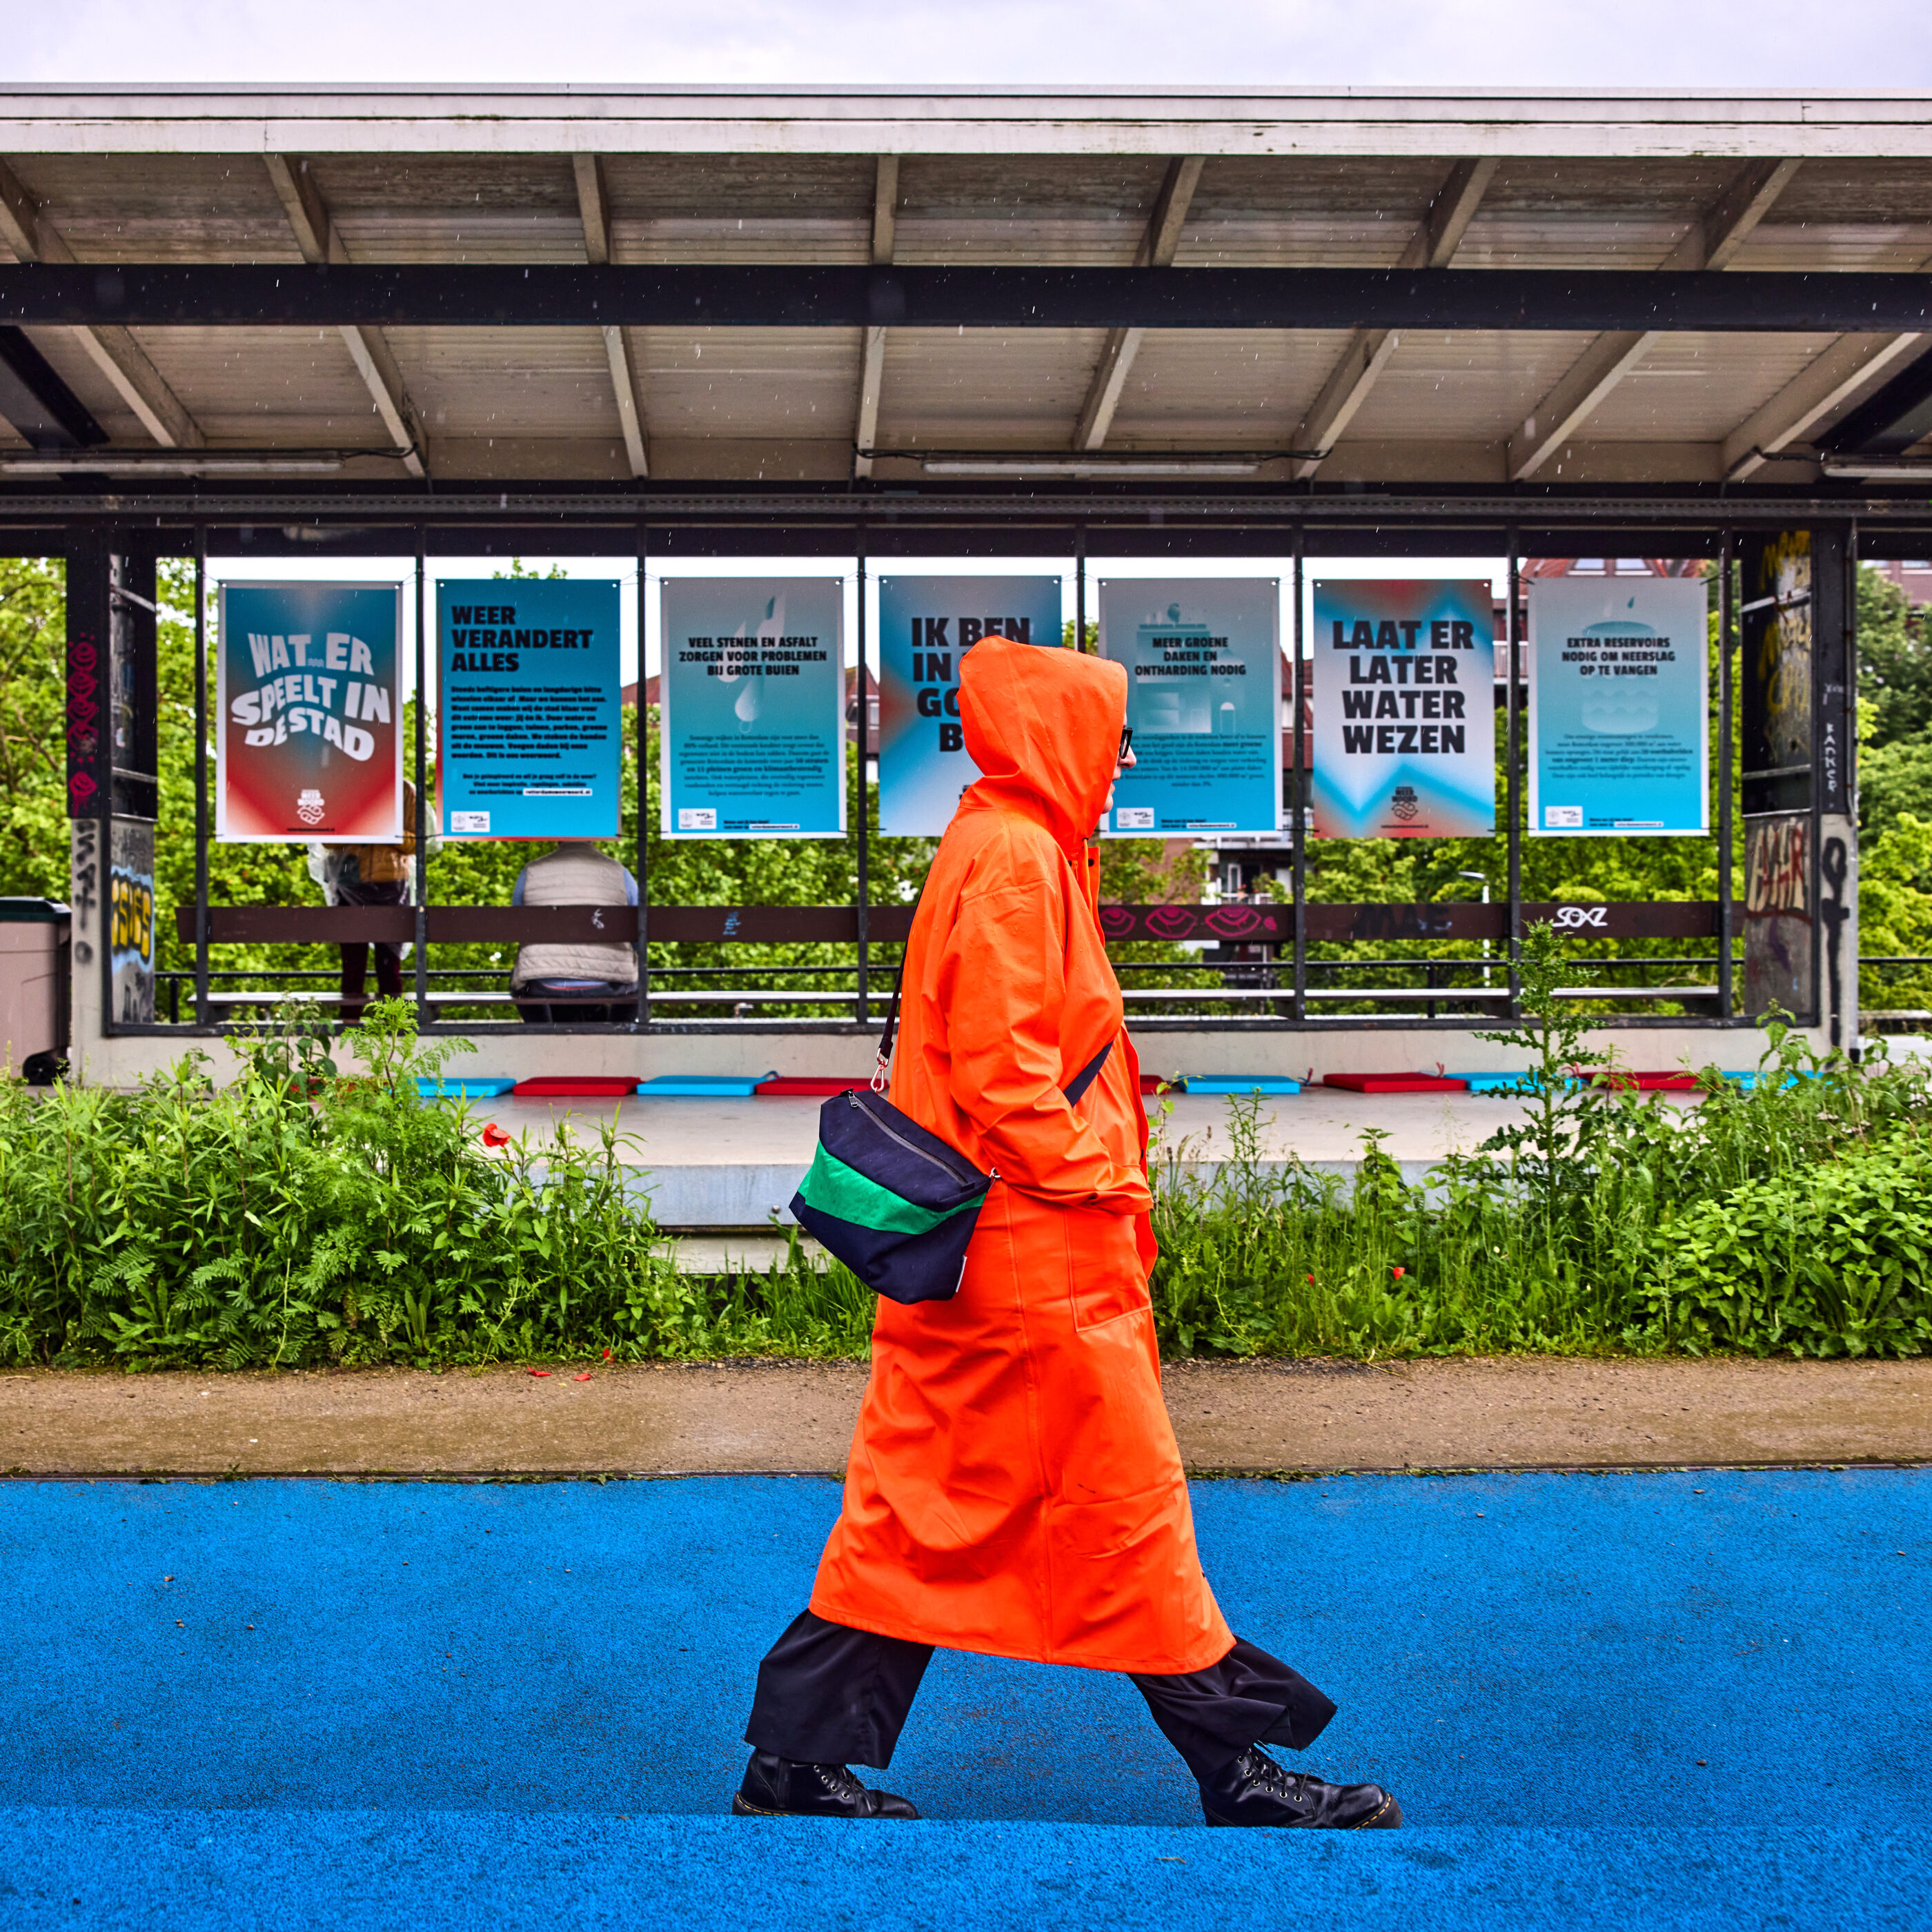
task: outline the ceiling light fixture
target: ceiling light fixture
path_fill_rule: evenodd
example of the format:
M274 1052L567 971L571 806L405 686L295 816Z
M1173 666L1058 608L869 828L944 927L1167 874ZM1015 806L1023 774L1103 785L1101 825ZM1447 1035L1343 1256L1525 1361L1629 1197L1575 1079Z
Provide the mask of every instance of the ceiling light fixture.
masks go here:
M922 458L922 471L933 476L1014 476L1092 478L1109 476L1245 476L1255 475L1268 458L1244 459L1138 458L1112 460L1057 457L1002 458Z
M1864 482L1912 482L1932 484L1932 460L1832 459L1827 457L1821 464L1821 472L1826 478Z

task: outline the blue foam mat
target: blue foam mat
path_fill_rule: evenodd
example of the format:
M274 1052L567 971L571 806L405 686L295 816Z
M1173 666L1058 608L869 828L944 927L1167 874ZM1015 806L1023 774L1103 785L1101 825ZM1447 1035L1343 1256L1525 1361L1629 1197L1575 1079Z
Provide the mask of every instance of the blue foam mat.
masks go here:
M1190 1094L1242 1094L1258 1091L1264 1094L1298 1094L1302 1090L1302 1083L1295 1079L1278 1076L1190 1076L1184 1078L1184 1090Z
M418 1091L424 1097L497 1098L509 1094L516 1083L511 1077L452 1077L441 1079L418 1078Z
M662 1075L640 1082L637 1090L638 1097L752 1097L760 1082L777 1077L769 1072L747 1076Z

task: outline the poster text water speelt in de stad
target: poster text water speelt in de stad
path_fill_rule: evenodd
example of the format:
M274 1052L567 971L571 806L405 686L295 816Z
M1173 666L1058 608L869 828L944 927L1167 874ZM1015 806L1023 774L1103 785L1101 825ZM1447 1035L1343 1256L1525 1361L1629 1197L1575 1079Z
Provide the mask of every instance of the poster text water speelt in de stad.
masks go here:
M399 674L402 588L400 584L228 583L220 588L216 660L218 728L216 838L224 842L256 842L317 839L335 843L398 844L402 837L401 700Z

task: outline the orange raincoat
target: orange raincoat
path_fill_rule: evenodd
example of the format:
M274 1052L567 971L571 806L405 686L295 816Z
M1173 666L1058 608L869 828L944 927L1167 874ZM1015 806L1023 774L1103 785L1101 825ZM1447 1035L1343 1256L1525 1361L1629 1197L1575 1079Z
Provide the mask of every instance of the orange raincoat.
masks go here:
M1234 1642L1201 1570L1183 1470L1163 1401L1147 1277L1154 1256L1138 1068L1096 918L1097 856L1086 846L1112 781L1127 692L1123 668L1076 652L990 638L974 646L961 673L964 743L984 776L967 790L938 850L910 938L891 1102L998 1178L985 1202L956 1298L908 1306L882 1300L873 1332L872 1371L850 1455L842 1514L824 1551L809 1607L820 1618L854 1628L960 1650L1147 1674L1189 1673L1218 1662ZM1111 1039L1114 1051L1079 1105L1070 1108L1060 1089Z

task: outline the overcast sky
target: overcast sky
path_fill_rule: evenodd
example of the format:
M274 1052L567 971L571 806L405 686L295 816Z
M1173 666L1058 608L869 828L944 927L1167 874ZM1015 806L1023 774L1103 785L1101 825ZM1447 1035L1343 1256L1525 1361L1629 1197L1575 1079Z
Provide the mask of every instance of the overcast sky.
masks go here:
M6 78L14 81L228 82L752 82L1119 85L1203 82L1892 89L1932 88L1932 33L1922 0L736 0L706 7L685 0L571 0L542 8L524 0L333 0L320 9L272 0L25 0L9 12Z

